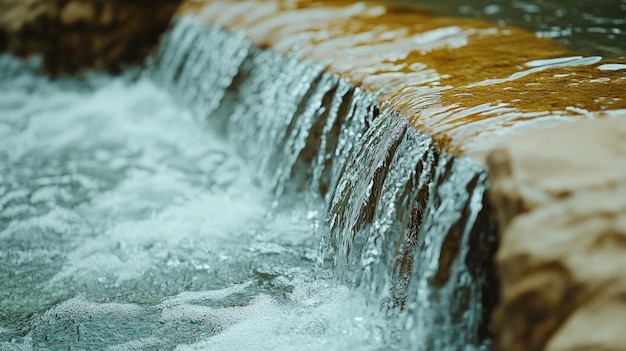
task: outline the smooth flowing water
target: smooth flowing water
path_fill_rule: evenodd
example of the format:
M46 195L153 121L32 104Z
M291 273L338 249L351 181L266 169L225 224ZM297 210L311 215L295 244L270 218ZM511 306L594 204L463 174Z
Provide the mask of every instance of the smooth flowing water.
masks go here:
M539 37L553 38L575 51L592 55L600 55L604 57L624 57L626 50L626 0L476 0L472 1L458 0L389 0L393 2L414 5L435 10L438 13L454 16L463 16L479 18L503 25L509 25L528 29Z
M321 67L252 47L241 35L180 18L143 73L130 71L120 77L93 75L78 79L51 81L5 56L0 62L0 112L0 268L0 349L65 349L294 350L482 349L489 347L485 322L490 302L489 261L495 246L492 225L483 208L486 173L472 162L440 153L429 137L419 134L403 118L379 109L374 97L323 71Z

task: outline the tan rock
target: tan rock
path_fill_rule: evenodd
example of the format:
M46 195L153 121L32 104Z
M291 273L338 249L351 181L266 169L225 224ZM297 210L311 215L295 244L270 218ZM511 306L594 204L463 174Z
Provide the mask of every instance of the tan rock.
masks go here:
M103 6L101 12L100 11L99 24L102 26L108 26L114 23L115 19L115 8L113 4L108 2L101 5Z
M539 350L562 351L587 350L626 350L626 204L626 117L579 122L530 132L511 139L500 149L492 153L488 159L491 187L489 196L496 210L501 232L501 246L495 259L501 284L501 299L493 318L497 348L503 350Z
M60 16L60 20L62 24L67 25L72 25L80 23L88 24L95 20L95 6L94 2L86 1L70 1L62 10Z
M589 304L583 304L568 320L550 342L547 349L555 351L568 350L623 350L626 343L626 337L624 317L626 313L626 305L624 293L626 287L618 286L612 291L608 291L603 295L591 300Z
M0 23L3 29L9 32L14 32L22 30L26 24L35 22L36 19L48 19L56 17L58 12L58 7L56 3L52 1L32 0L0 0Z

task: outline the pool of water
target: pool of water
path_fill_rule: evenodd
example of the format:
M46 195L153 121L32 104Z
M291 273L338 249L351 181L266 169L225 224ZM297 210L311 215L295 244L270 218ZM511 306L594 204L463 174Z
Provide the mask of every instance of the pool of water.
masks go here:
M349 349L372 350L389 348L391 329L377 308L368 308L359 293L324 277L331 275L315 268L319 238L315 225L316 213L308 210L299 195L284 195L279 204L253 169L249 168L221 137L194 120L191 113L147 79L131 72L119 77L94 74L74 79L51 81L6 56L0 58L0 174L0 350L50 349L167 350L344 350Z

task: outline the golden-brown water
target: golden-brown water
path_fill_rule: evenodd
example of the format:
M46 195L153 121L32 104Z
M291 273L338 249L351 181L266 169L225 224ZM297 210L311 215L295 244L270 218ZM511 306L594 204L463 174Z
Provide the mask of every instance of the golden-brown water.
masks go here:
M442 16L429 11L392 4L331 1L272 1L193 1L182 7L180 14L195 14L209 23L244 32L250 41L260 46L325 65L326 69L377 95L381 108L396 110L409 119L415 127L430 134L450 151L473 155L479 158L501 138L518 130L565 122L579 118L594 118L626 114L626 58L605 59L578 53L558 42L520 28L491 23L478 19Z

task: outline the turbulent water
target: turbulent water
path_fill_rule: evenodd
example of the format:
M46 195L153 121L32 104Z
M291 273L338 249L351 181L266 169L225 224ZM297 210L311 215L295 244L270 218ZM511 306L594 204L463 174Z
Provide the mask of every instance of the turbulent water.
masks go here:
M149 80L92 76L83 81L49 82L4 59L0 108L0 248L0 349L159 349L261 350L374 349L382 343L374 315L368 317L348 289L329 280L312 281L319 239L312 232L310 215L302 205L270 210L274 197L259 183L255 172L215 132L199 126L189 113Z
M488 264L494 246L491 226L483 208L485 173L470 161L440 154L429 137L419 134L401 117L378 109L374 97L323 71L321 67L252 47L243 37L182 18L174 27L144 72L115 78L97 75L52 82L6 56L0 63L0 101L0 282L0 349L47 349L312 350L376 350L399 349L429 350L489 348L485 319L490 302Z

